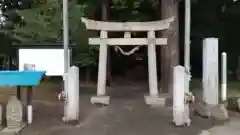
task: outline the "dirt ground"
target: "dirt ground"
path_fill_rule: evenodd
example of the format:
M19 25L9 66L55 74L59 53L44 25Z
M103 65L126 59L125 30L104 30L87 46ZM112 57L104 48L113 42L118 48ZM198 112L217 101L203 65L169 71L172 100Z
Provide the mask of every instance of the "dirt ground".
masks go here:
M33 123L22 130L21 135L94 135L197 135L204 131L206 131L218 127L227 127L224 125L230 125L233 119L236 127L240 121L240 115L236 113L231 113L232 119L230 122L221 122L208 119L204 119L197 116L193 116L192 121L192 125L189 127L175 127L172 123L172 112L171 108L161 107L163 108L155 108L145 105L143 96L148 93L148 86L146 82L139 83L134 83L130 82L126 83L122 82L115 83L111 88L108 88L108 93L111 97L111 104L108 106L99 106L90 104L90 97L96 93L96 86L92 85L81 84L80 91L80 120L78 125L71 125L65 124L61 121L63 114L63 101L57 101L57 93L59 90L59 85L55 83L44 82L34 90L34 95L33 106L34 110L33 114L34 116ZM14 91L14 88L13 88L7 92L1 94L6 96L9 91Z

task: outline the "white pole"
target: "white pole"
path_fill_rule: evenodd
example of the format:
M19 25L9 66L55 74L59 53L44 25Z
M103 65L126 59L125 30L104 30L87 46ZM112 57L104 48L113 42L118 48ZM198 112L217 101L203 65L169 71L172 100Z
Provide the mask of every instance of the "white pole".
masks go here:
M28 124L31 124L32 122L33 117L32 114L32 105L28 105L27 108L27 120Z
M63 37L64 45L64 72L67 73L69 67L68 56L69 58L68 54L69 38L68 20L68 0L63 0L63 35L64 39Z
M227 55L224 51L222 54L222 76L221 91L221 97L222 101L226 101L227 97Z
M64 84L64 90L66 94L67 92L67 87L68 89L67 82L67 76L69 65L70 67L69 62L68 49L69 41L68 36L69 38L68 32L69 34L68 25L68 0L63 0L63 38L64 46L63 44L64 50L64 74L63 78ZM66 110L67 108L65 104L64 111L64 116L67 117L66 114L67 116L67 110Z
M190 74L190 35L191 19L191 0L185 0L185 39L184 54L184 66L186 71Z
M190 65L190 41L191 29L190 31L191 23L191 0L185 0L185 36L184 43L185 41L184 50L184 60L185 74L184 79L185 77L184 88L184 92L187 93L191 90L189 89L190 85L191 76ZM185 109L188 110L189 110L189 105L187 104L185 104ZM190 111L185 111L188 112ZM190 114L185 114L188 115Z

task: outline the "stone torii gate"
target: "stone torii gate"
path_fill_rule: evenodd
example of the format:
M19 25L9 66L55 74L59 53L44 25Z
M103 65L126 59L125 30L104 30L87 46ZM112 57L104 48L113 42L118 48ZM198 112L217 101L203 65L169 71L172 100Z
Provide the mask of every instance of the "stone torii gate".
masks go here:
M93 96L91 99L91 103L109 104L110 97L106 95L106 81L107 59L107 49L108 45L120 48L120 46L127 45L135 46L134 50L140 46L147 45L148 49L148 63L149 85L149 95L145 96L145 100L146 104L154 105L159 104L163 104L165 101L165 99L160 97L159 95L157 79L156 53L156 45L167 45L167 38L157 38L155 35L157 30L158 31L169 29L170 25L174 20L174 17L172 17L167 19L159 21L139 22L108 22L91 20L86 18L81 19L83 23L85 23L87 29L90 30L100 31L100 38L89 38L89 45L100 45L99 58L98 73L97 96ZM131 32L147 32L148 38L131 38ZM124 38L108 38L108 32L124 32Z

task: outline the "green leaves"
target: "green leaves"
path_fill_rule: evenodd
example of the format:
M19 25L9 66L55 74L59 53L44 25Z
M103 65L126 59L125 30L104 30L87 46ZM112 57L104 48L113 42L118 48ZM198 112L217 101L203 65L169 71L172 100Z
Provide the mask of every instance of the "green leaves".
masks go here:
M111 11L113 16L109 17L112 18L113 20L124 21L146 21L154 19L157 17L158 9L158 0L113 0L113 4L111 6Z
M20 10L17 11L20 16L22 16L22 17L26 24L25 26L16 25L14 30L14 34L27 40L22 41L24 42L47 42L45 41L57 42L62 41L62 4L60 3L56 0L43 0L39 1L39 0L34 3L34 7L30 9ZM82 10L82 6L80 5L76 5L76 1L73 0L69 2L69 23L70 41L72 36L77 28L80 21L80 17L83 15Z
M78 53L77 54L75 57L74 64L79 66L82 67L87 67L91 66L92 67L96 67L98 63L97 64L98 56L98 49L99 51L98 47L92 46L87 47L89 48L84 48L88 50L83 51L85 50L83 50Z

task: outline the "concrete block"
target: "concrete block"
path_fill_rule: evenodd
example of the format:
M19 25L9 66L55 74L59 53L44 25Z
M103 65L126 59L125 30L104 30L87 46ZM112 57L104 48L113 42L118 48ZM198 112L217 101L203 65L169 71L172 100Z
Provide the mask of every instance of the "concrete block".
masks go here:
M110 97L108 96L93 96L91 99L91 103L94 104L98 104L109 105L110 101Z
M161 96L156 97L150 96L145 96L145 102L147 105L158 106L165 106L167 101L167 97L162 97L164 96L159 97Z

